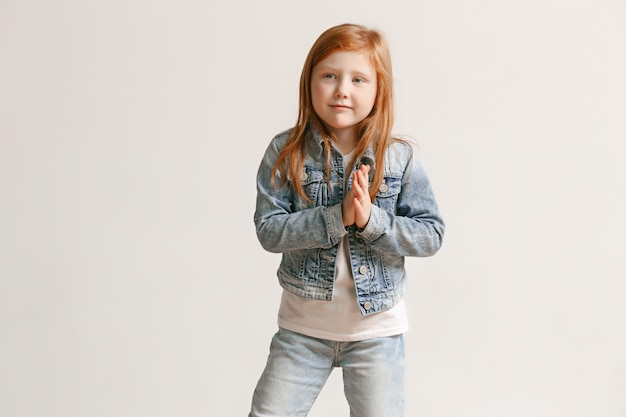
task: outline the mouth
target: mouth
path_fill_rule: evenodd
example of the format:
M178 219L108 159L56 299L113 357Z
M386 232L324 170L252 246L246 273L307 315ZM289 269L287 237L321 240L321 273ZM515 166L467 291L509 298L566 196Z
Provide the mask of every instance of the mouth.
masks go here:
M348 110L352 108L346 105L331 105L332 108L339 110Z

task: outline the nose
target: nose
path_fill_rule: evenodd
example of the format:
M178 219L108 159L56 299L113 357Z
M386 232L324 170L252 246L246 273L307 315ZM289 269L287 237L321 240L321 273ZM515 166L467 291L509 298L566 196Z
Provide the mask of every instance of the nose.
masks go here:
M346 82L342 80L343 81L341 81L337 83L337 87L335 92L335 96L338 98L346 98L348 95L348 90L349 92L348 86Z

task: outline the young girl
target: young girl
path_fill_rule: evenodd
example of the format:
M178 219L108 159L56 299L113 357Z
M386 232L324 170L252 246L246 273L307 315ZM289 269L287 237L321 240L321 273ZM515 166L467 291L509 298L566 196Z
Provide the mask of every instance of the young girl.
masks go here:
M250 416L306 416L334 367L342 367L345 394L353 417L394 417L403 415L404 333L408 327L403 295L406 287L404 256L431 256L441 247L444 225L426 174L410 145L391 136L393 120L392 69L388 47L381 33L359 25L345 24L328 29L317 39L307 56L301 76L299 114L295 127L276 136L269 145L258 170L255 221L258 238L266 250L283 254L277 274L283 293L278 315L278 331L272 340L268 362L254 392Z

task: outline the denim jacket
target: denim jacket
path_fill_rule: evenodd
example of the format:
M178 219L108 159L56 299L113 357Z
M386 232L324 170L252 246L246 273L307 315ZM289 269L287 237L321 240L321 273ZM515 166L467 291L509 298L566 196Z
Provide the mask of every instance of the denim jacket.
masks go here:
M342 219L342 202L347 191L344 186L344 171L343 157L333 146L331 153L330 186L327 180L325 145L318 131L310 127L307 132L304 168L299 179L310 201L302 199L292 187L282 187L280 172L273 188L270 181L272 169L289 135L289 130L277 135L270 143L258 169L256 210L254 218L258 239L265 250L283 255L277 273L279 282L283 289L299 296L321 300L332 300L336 261L339 241L347 234L350 260L356 291L357 301L362 315L379 312L390 308L402 299L406 286L405 256L425 257L435 254L441 245L445 227L427 176L420 162L409 144L397 141L390 144L385 154L384 181L378 190L368 223L363 230L355 226L344 227ZM364 156L374 159L373 151L367 150Z

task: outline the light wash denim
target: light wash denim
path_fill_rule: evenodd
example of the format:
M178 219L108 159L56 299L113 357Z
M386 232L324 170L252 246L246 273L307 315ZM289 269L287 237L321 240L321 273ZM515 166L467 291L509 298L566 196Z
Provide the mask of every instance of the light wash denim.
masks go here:
M336 342L313 338L280 328L272 340L268 362L255 390L249 417L302 417L307 415L334 367L342 367L344 392L350 408L350 417L402 417L404 408L404 340L402 335L352 342Z
M431 256L440 248L445 228L430 183L421 163L408 143L399 141L393 142L386 151L384 162L384 182L379 188L367 227L361 230L354 225L345 229L342 219L342 201L347 191L344 186L344 171L343 156L333 146L331 153L330 186L327 180L325 145L318 131L311 125L308 130L304 168L299 179L310 201L305 200L289 187L281 187L281 176L277 176L276 187L272 187L270 180L273 166L289 135L289 130L273 138L266 151L257 173L257 198L254 219L258 238L265 250L283 255L277 273L280 284L285 290L303 297L331 301L335 276L335 263L339 241L348 233L350 261L361 315L366 315L389 309L402 299L406 287L405 256ZM374 160L373 152L369 148L362 159Z

